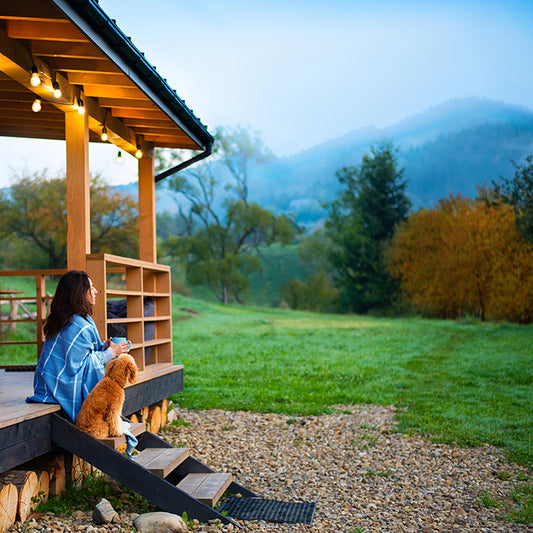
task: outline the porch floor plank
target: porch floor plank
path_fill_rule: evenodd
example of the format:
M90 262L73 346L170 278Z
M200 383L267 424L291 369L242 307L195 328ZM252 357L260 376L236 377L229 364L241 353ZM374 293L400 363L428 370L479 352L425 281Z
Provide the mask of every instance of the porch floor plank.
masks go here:
M20 372L9 372L4 369L0 369L0 428L11 426L27 420L47 415L62 410L58 404L26 403L25 399L33 394L33 384L34 372L30 371ZM137 382L138 384L178 370L183 369L183 365L169 365L157 364L151 366L143 372L139 372Z

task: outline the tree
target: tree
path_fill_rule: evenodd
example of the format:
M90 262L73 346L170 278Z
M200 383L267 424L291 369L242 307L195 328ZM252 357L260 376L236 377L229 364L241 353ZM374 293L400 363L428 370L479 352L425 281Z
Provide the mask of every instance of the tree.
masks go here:
M91 220L91 247L93 253L101 253L105 252L127 257L138 257L138 238L139 234L138 217L138 205L132 196L118 192L108 185L102 177L96 175L91 177L90 186Z
M384 308L391 303L397 288L397 283L387 270L384 258L385 246L394 233L396 225L406 218L411 205L405 193L406 183L403 177L403 170L397 170L396 150L391 142L381 142L370 148L370 154L364 156L360 167L344 167L335 174L341 186L339 198L329 205L330 210L325 229L330 242L329 254L334 274L334 280L346 308L356 312L366 312L374 308Z
M512 161L515 171L515 176L511 179L501 178L498 183L493 183L496 192L501 196L502 200L512 206L516 215L516 221L517 227L523 236L529 244L533 245L533 156L529 155L526 159L527 165L521 166Z
M216 151L221 157L223 163L226 167L233 178L234 182L229 184L229 188L235 191L238 198L246 203L248 196L248 182L250 167L254 164L263 164L269 161L272 157L270 150L265 147L259 132L245 128L238 125L235 129L220 127L217 128L216 135L217 142Z
M525 241L516 228L514 211L508 204L500 203L488 204L483 198L471 199L460 195L441 200L433 210L423 209L409 216L408 220L399 227L391 243L388 253L388 264L393 275L400 280L403 294L417 310L445 318L455 318L468 314L485 319L501 319L529 323L533 317L533 249Z
M11 257L8 262L15 267L24 267L30 259L34 268L63 268L67 265L66 249L67 231L66 208L66 181L64 177L49 179L43 172L27 176L17 177L10 189L10 194L0 198L0 223L9 235L10 250L15 250L17 257ZM129 196L114 192L99 175L91 178L91 216L92 248L94 252L108 252L125 255L134 253L138 245L138 225L134 199Z
M282 297L291 309L308 310L316 312L331 312L336 311L338 295L336 289L332 287L325 271L320 270L305 279L307 280L292 279L288 281L282 290Z
M249 167L252 163L263 161L269 152L263 146L258 135L254 135L239 127L233 131L221 128L217 130L215 153L219 156L215 161L199 165L167 180L165 186L178 195L178 210L185 229L181 234L168 238L164 243L164 251L181 261L186 269L188 282L194 285L207 284L219 300L226 303L233 299L242 303L242 295L250 286L249 275L263 269L258 255L260 245L269 245L275 242L286 244L293 238L296 224L286 215L276 216L257 204L247 202ZM229 171L229 178L224 182L220 172L221 164Z

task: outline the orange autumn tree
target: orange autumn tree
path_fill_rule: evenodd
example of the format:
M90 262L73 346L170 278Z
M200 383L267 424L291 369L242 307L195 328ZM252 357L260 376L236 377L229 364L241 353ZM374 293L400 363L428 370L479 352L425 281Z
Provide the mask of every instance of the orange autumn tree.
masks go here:
M488 202L459 195L441 200L433 210L423 209L410 216L406 222L400 225L391 242L388 252L388 266L393 276L400 280L403 296L418 310L435 316L454 318L468 314L478 316L483 320L496 319L530 323L533 319L533 249L516 229L515 215L511 207L501 202Z

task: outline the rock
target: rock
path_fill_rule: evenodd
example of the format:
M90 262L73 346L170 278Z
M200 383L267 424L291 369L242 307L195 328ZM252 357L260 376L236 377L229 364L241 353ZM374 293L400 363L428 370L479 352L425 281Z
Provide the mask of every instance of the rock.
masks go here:
M158 533L162 532L169 533L188 533L188 529L187 525L181 517L172 513L162 512L152 512L139 515L133 522L135 528L141 533Z
M117 514L108 500L103 497L98 503L93 511L93 522L99 525L106 524L112 522Z
M72 519L77 520L82 520L86 518L85 512L78 510L77 510L72 513Z

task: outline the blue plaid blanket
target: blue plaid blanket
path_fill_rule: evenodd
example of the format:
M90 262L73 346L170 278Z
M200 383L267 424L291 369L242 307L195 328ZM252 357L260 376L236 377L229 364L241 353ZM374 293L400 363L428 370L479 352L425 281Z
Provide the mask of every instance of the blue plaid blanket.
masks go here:
M34 379L34 395L26 399L27 402L52 403L59 403L70 419L74 422L84 400L95 386L104 376L106 363L112 359L114 354L110 348L104 351L104 344L100 339L95 323L91 317L84 318L79 315L74 315L73 320L56 336L45 341L36 369Z

